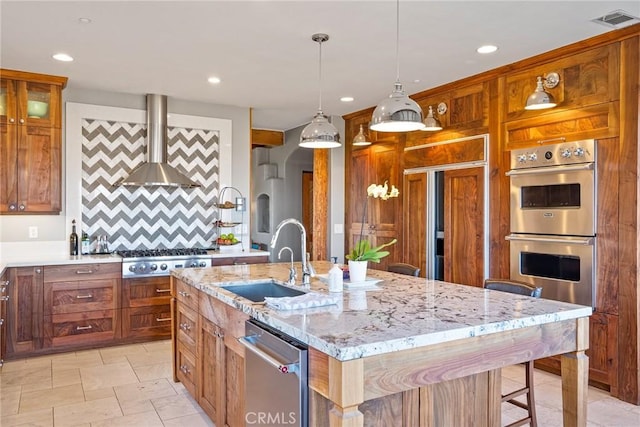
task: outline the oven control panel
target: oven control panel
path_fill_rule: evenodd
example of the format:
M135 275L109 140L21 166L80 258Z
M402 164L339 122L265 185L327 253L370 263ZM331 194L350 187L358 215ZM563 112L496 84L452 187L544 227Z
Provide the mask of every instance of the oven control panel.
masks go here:
M181 258L169 257L161 258L149 258L123 259L123 265L122 274L124 278L131 277L169 276L170 270L180 268L211 267L211 257L187 257Z
M587 163L591 163L595 162L595 140L585 140L555 144L543 145L536 147L514 150L511 153L511 169L522 169L540 167Z

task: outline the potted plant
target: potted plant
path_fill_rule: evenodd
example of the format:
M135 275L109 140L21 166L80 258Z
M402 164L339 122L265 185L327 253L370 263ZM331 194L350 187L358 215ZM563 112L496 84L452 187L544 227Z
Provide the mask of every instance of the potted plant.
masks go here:
M366 220L368 201L369 197L379 198L383 200L398 197L399 191L393 184L390 192L386 180L383 185L371 184L367 189L367 196L365 203L359 238L355 246L346 257L348 259L350 279L351 282L361 282L365 280L368 261L379 263L381 259L389 255L389 251L383 249L396 243L396 239L376 247L372 247L368 239L363 239L364 224Z

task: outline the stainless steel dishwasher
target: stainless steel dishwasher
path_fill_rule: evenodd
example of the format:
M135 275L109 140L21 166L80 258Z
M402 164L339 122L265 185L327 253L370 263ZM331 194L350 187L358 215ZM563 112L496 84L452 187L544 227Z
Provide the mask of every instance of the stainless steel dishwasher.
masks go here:
M308 427L308 358L306 345L262 323L252 319L246 322L245 327L246 336L238 340L246 347L245 358L245 426L291 427L295 426Z

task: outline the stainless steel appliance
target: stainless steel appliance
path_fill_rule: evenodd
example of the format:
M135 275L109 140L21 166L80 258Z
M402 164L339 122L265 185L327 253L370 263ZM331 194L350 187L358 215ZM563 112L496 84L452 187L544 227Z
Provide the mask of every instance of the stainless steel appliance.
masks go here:
M511 234L505 238L510 241L510 278L544 288L541 297L595 307L596 285L596 223L596 144L593 139L543 146L532 149L514 150L511 154L511 170L507 173L511 183Z
M116 252L123 258L122 267L122 278L143 277L168 276L171 269L177 268L208 267L212 266L211 257L205 249L157 249L155 250L121 250Z
M245 325L246 336L238 340L246 347L245 358L245 425L284 426L308 427L308 362L306 345L256 320L248 320Z

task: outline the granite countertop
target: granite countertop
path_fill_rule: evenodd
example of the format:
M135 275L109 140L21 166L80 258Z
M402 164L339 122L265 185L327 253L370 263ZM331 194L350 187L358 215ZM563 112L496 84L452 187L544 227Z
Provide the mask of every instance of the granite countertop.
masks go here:
M219 287L224 284L249 282L270 279L285 281L288 277L288 263L279 263L183 269L172 270L172 275L231 306L341 361L348 360L508 330L588 316L592 313L591 307L529 297L438 281L399 275L370 269L367 278L382 280L369 290L345 290L342 294L342 302L336 305L289 311L277 311L262 304L255 304ZM327 292L327 286L317 278L311 281L311 291ZM318 273L326 273L332 265L328 262L312 262ZM300 263L295 263L300 277Z

